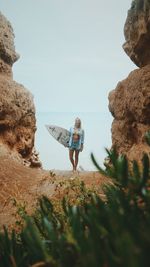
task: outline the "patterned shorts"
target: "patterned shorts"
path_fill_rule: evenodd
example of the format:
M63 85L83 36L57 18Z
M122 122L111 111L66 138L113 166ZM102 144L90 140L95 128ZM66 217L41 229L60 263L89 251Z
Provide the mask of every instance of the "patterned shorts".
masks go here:
M79 142L72 142L71 146L69 146L69 150L80 150L80 146Z

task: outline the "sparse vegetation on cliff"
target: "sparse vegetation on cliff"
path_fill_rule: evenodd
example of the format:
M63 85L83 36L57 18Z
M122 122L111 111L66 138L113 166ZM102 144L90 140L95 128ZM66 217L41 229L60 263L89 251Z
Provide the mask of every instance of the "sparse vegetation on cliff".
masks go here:
M133 0L131 4L131 9L134 9L136 12L141 11L146 11L150 6L150 1L148 0Z
M135 11L143 10L144 6L144 1L142 0L133 0L132 3L131 8L137 10Z

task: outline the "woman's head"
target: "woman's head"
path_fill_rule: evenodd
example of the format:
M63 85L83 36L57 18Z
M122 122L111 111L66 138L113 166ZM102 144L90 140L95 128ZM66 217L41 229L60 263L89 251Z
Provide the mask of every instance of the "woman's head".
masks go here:
M75 120L75 127L77 128L81 128L81 122L80 118L77 117Z

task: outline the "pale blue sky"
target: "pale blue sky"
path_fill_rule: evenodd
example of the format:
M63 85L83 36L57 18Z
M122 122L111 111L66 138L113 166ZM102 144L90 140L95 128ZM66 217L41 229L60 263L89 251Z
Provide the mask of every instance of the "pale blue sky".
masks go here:
M119 1L121 0L111 0L107 1L97 0L0 0L0 9L3 13L12 23L16 37L15 40L16 50L20 53L21 57L19 61L13 65L14 79L24 85L34 94L37 111L89 111L108 112L108 92L116 87L117 82L123 79L128 75L130 71L136 68L124 52L122 48L124 41L123 29L128 10L131 4L131 0Z

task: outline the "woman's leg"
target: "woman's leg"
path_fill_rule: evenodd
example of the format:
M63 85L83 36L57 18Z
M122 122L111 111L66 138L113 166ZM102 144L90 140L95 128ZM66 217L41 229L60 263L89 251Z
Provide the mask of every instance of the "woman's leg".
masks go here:
M75 169L75 165L73 157L74 153L74 150L71 150L70 148L69 153L69 157L73 167L73 172Z
M77 168L79 156L79 150L75 150L75 163L74 168L76 171Z

